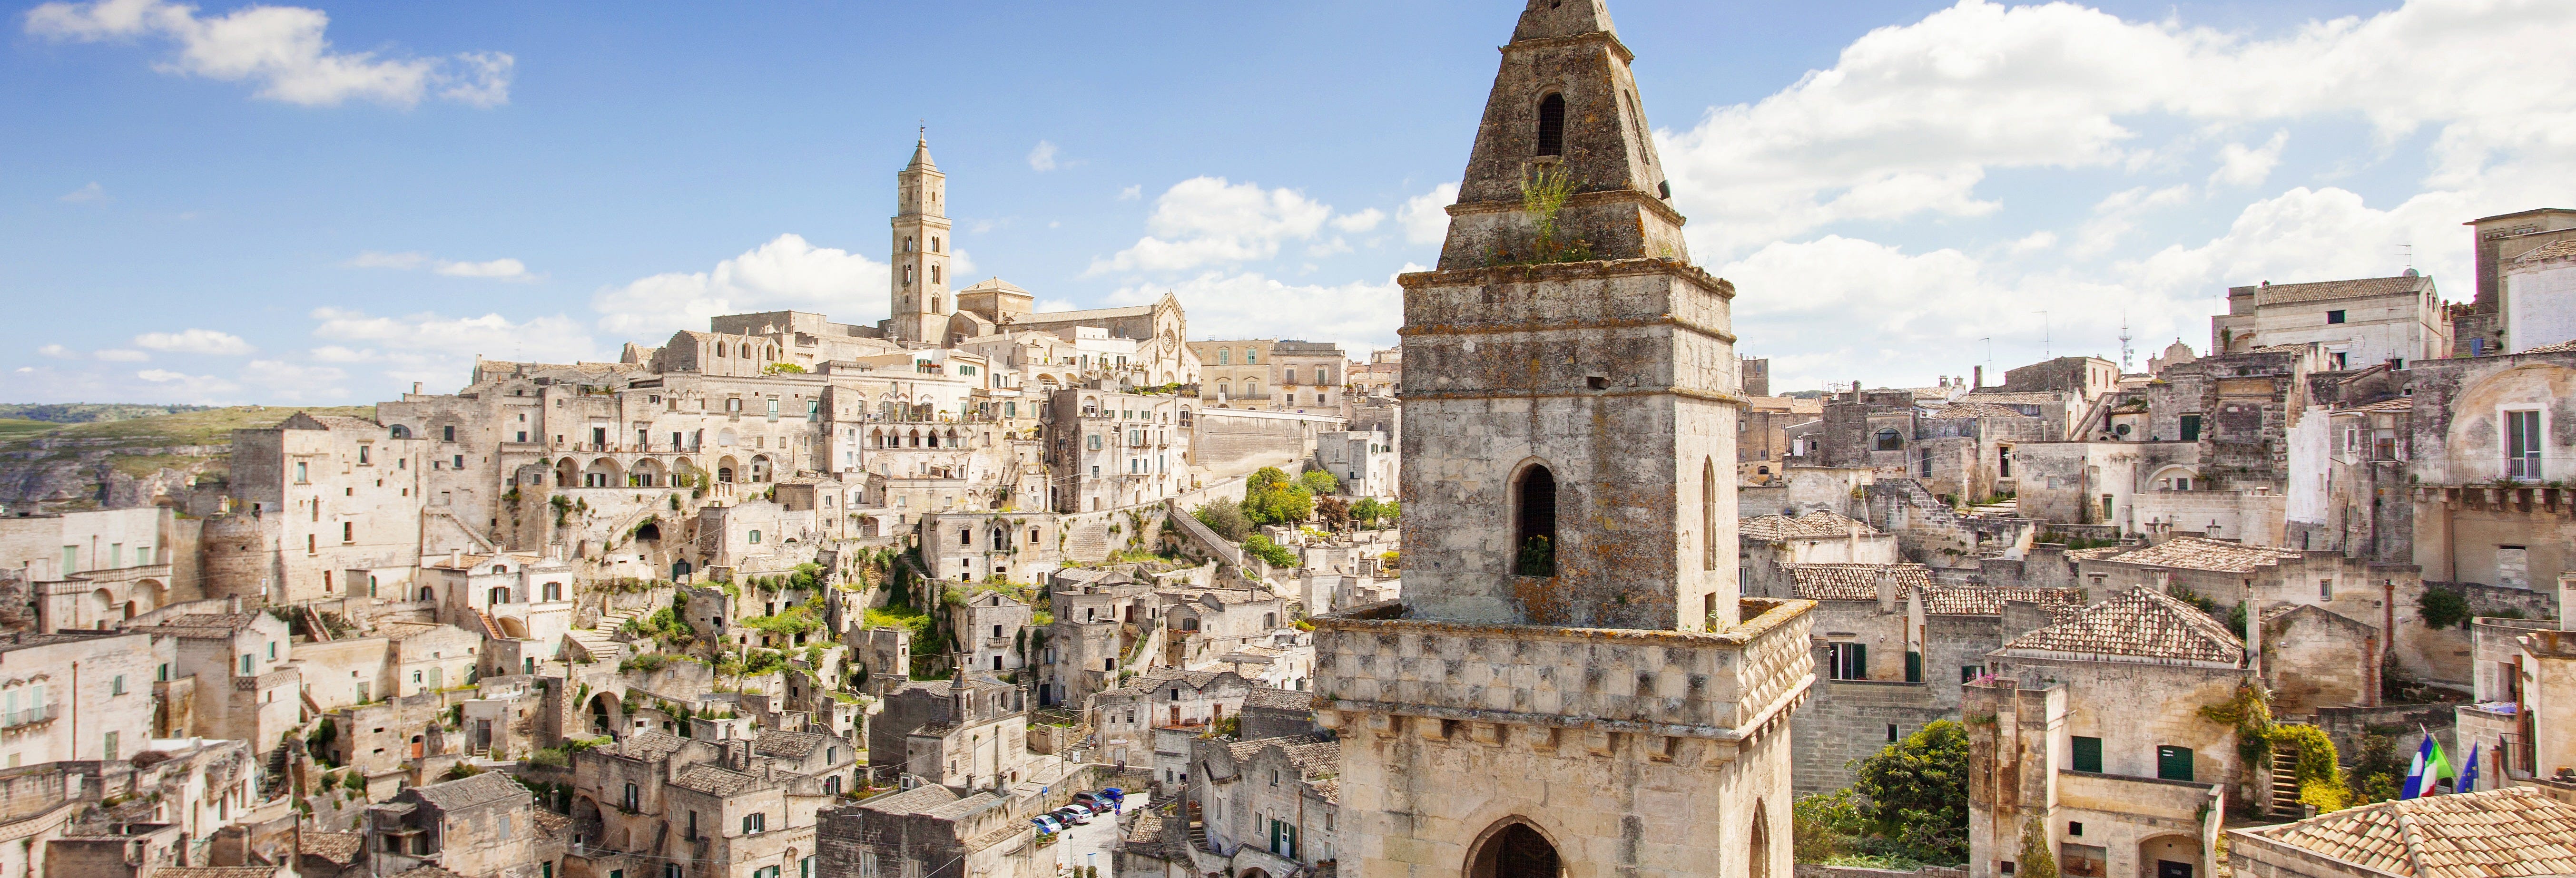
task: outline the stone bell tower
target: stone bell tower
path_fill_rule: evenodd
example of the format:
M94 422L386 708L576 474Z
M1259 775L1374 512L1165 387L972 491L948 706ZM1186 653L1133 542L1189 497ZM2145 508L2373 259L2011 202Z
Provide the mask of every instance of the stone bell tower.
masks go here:
M945 178L928 154L925 134L907 166L898 173L898 210L891 221L891 336L899 342L937 344L945 341L948 315L956 311L949 290L950 222L945 213Z
M1631 53L1617 37L1601 0L1537 0L1523 13L1487 102L1437 271L1405 274L1405 399L1406 603L1417 615L1455 620L1702 631L1737 623L1735 431L1742 400L1730 326L1731 285L1691 265L1630 70ZM1527 208L1525 190L1555 183L1563 204L1551 219Z
M1787 877L1791 874L1789 717L1813 683L1806 602L1740 599L1736 570L1735 430L1741 399L1729 320L1733 287L1690 264L1622 45L1601 0L1530 0L1502 57L1437 270L1400 276L1405 295L1404 599L1315 619L1317 718L1342 734L1343 871L1375 878Z

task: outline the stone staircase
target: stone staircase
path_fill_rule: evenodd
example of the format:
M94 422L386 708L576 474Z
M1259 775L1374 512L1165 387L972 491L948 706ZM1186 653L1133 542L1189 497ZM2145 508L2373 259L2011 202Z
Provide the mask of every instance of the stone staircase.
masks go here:
M1200 806L1197 802L1191 801L1186 805L1187 835L1190 845L1197 850L1210 850L1207 833Z
M2275 818L2289 820L2302 819L2304 812L2299 797L2300 793L2295 775L2297 748L2287 744L2274 744L2272 752L2271 767L2271 813Z
M585 657L602 662L621 662L633 654L633 650L627 643L615 640L615 636L625 623L637 615L632 611L617 610L602 613L591 628L568 630L567 636Z

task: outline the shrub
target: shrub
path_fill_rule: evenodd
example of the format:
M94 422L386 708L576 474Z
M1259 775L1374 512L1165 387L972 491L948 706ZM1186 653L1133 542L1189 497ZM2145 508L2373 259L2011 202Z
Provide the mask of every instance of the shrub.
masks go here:
M2455 626L2467 628L2473 617L2465 597L2460 593L2428 586L2418 599L2418 609L2423 622L2430 628L2437 630Z
M1893 851L1928 862L1958 863L1966 860L1968 747L1965 729L1958 721L1938 720L1862 761L1854 789L1868 800L1860 814Z
M1192 513L1197 520L1224 539L1239 542L1251 534L1254 526L1240 504L1219 502L1201 506Z
M1278 545L1264 535L1254 534L1244 541L1243 547L1247 553L1274 567L1285 568L1294 568L1297 564L1297 557L1286 548Z

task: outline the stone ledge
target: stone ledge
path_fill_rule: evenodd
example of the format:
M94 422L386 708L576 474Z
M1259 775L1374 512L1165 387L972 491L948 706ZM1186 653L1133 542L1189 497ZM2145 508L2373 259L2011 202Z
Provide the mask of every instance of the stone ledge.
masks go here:
M1455 285L1459 286L1504 283L1522 283L1632 275L1675 275L1688 278L1725 297L1732 298L1736 292L1733 285L1684 260L1656 257L1638 257L1625 259L1531 264L1518 264L1405 273L1397 277L1399 285L1406 288Z

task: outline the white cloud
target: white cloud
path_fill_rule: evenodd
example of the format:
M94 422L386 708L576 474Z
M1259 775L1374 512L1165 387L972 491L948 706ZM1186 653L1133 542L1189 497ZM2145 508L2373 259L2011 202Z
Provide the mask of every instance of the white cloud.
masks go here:
M215 376L201 376L160 369L149 369L135 373L136 377L156 385L161 385L169 391L197 398L230 393L239 389L239 385Z
M1108 298L1117 304L1145 304L1159 299L1166 291L1176 294L1189 310L1194 338L1277 337L1339 342L1351 354L1395 344L1395 330L1402 322L1402 292L1391 275L1381 282L1355 282L1333 285L1288 284L1256 273L1230 273L1209 271L1175 284L1143 284L1121 288ZM1402 271L1422 271L1422 266L1407 264Z
M348 397L350 391L343 383L347 373L335 367L296 364L278 360L254 360L245 364L238 376L240 380L260 389L264 398L290 402L332 401Z
M1118 200L1137 200L1141 199L1141 185L1131 185L1121 190L1118 196Z
M671 332L683 329L703 330L711 316L752 311L793 309L825 313L852 323L871 323L885 306L891 266L844 250L814 247L799 235L784 234L769 242L721 263L708 272L658 274L595 293L592 300L600 330L649 344L660 344Z
M1356 233L1369 231L1377 227L1387 216L1377 208L1369 208L1357 213L1340 215L1333 218L1330 222L1335 228L1345 232Z
M442 262L433 269L435 273L446 276L506 280L532 280L521 261L513 258L503 258L481 262Z
M528 272L524 263L514 258L503 258L478 262L439 259L420 252L392 252L366 251L342 264L349 267L412 270L426 268L442 276L511 281L531 281L539 277Z
M1408 199L1396 212L1396 221L1404 229L1407 240L1416 244L1438 244L1445 239L1449 224L1446 208L1456 202L1460 184L1455 182L1437 185L1428 193Z
M61 344L47 344L38 348L37 353L44 356L55 358L71 358L79 356L74 352Z
M126 349L103 349L94 352L93 356L100 361L115 362L143 362L150 360L150 355L142 351Z
M2161 188L2137 187L2112 194L2094 205L2092 218L2085 223L2076 241L2067 251L2074 256L2087 257L2107 251L2136 226L2139 217L2156 210L2173 207L2188 202L2192 191L2189 185L2176 185Z
M403 384L417 380L433 387L462 387L476 357L504 360L564 363L596 358L597 347L587 330L578 322L561 314L514 321L492 312L478 317L453 318L427 312L387 318L353 310L325 307L310 312L317 323L312 335L330 342L312 353L315 360L346 363L371 362L384 366L381 374Z
M1980 215L1996 208L1974 190L1992 168L2150 167L2169 149L2132 126L2167 118L2232 125L2266 120L2343 119L2367 121L2383 139L2434 127L2435 185L2466 184L2517 158L2560 156L2576 145L2576 66L2530 64L2576 39L2576 4L2515 0L2460 2L2421 0L2375 15L2311 23L2277 39L2259 40L2168 20L2138 23L2072 4L2009 7L1980 0L1964 0L1912 24L1876 29L1844 49L1836 64L1758 102L1713 108L1689 131L1663 134L1659 145L1696 245L1714 259L1847 220ZM2223 180L2245 180L2265 158L2252 148L2220 172Z
M2220 168L2209 177L2211 185L2250 186L2260 184L2279 163L2288 137L2287 130L2277 131L2262 147L2249 148L2241 143L2229 143L2222 147L2219 154Z
M200 17L195 6L154 0L96 0L92 2L47 2L26 13L27 34L84 42L129 41L150 35L177 43L176 56L154 65L160 71L227 81L255 81L259 97L307 106L334 106L354 98L409 108L430 95L484 108L506 103L514 58L499 52L466 52L450 58L379 58L375 52L334 52L325 35L329 16L314 8L252 5L215 17Z
M950 274L953 288L961 288L969 284L978 272L979 266L965 249L952 247L951 251Z
M2016 254L2044 251L2056 244L2058 237L2053 231L2041 230L2032 233L2009 244L2007 250Z
M1233 184L1223 178L1202 176L1180 182L1160 196L1148 224L1149 235L1112 257L1094 260L1086 275L1137 271L1178 272L1213 264L1269 259L1276 255L1282 240L1313 238L1332 213L1331 208L1286 188L1266 190L1254 183Z
M1057 299L1038 300L1033 306L1035 313L1046 313L1079 310L1079 306L1069 300Z
M192 328L176 333L158 332L146 333L134 337L133 343L140 347L166 352L220 355L244 355L254 352L254 347L241 337L223 332L199 328Z
M58 197L58 201L69 203L80 203L104 200L106 195L101 184L93 181L80 188Z
M1057 158L1058 147L1047 140L1040 140L1027 156L1027 162L1034 171L1043 172L1055 170L1058 166Z

